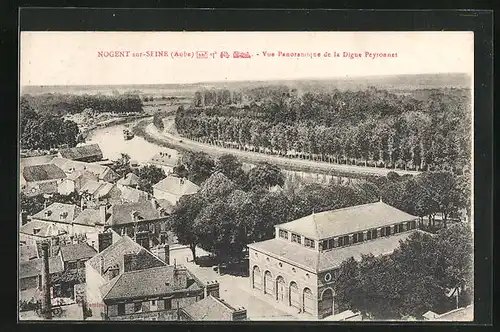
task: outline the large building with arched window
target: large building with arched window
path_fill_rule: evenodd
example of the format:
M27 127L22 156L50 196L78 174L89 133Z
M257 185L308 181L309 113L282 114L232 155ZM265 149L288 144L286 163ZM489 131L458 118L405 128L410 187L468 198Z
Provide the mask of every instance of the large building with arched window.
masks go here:
M381 202L367 204L313 214L300 219L275 226L275 238L257 243L249 244L249 262L251 287L256 294L274 301L280 306L295 308L299 312L308 313L314 318L324 318L340 312L335 304L335 282L340 264L351 257L359 260L365 254L381 255L392 253L399 245L399 241L407 238L418 228L418 218Z

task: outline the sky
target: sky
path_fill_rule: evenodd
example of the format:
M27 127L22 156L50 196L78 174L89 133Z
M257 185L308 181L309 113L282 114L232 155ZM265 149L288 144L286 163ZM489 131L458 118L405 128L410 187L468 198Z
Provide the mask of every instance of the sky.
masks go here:
M227 81L294 79L313 79L381 75L436 73L464 73L473 74L473 32L467 32L91 32L21 32L20 61L20 86L33 85L113 85L136 84L170 84ZM194 53L198 51L218 52L213 59L171 58L172 51ZM279 51L284 53L295 52L321 53L321 58L295 57L290 58L278 56ZM248 59L220 58L222 50L232 55L234 51L249 52L253 57ZM148 51L166 51L169 57L133 57L132 53L144 53ZM98 57L99 52L129 51L129 57ZM364 52L397 54L397 57L375 58L366 57ZM352 59L343 57L344 53L361 53L362 57ZM275 53L274 57L263 56L265 51ZM340 57L333 57L335 51ZM332 57L324 56L328 52Z

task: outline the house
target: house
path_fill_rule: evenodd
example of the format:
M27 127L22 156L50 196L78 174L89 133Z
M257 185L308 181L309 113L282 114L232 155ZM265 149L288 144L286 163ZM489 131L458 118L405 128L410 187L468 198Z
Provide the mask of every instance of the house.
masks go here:
M25 244L19 246L19 260L22 261L27 261L35 259L40 258L38 255L38 251L36 245L32 244Z
M99 161L103 159L103 154L98 144L91 144L89 145L84 145L72 148L60 149L58 153L59 157L77 161L88 162L94 162Z
M133 203L115 204L109 209L110 217L107 222L107 228L111 228L119 234L128 236L135 239L135 241L148 249L152 246L166 243L167 235L167 227L166 223L172 210L167 210L158 203L154 198L150 200Z
M127 271L100 288L104 295L103 299L105 306L105 317L110 320L179 320L178 310L191 305L204 298L204 285L190 275L185 267L178 265L167 265L145 269ZM218 294L218 283L213 290Z
M207 297L188 306L180 310L181 314L181 320L192 321L243 321L247 319L247 311L243 308L236 309L227 303L222 299L209 295Z
M22 191L27 195L35 195L56 193L58 186L66 177L66 175L62 169L56 165L52 164L43 164L41 165L32 165L24 167L22 171L21 186Z
M175 166L177 166L178 162L178 158L171 155L171 154L164 152L159 152L159 153L153 156L147 163L147 164L156 166L163 169L167 175L172 173Z
M136 270L154 267L165 266L166 262L153 254L138 244L133 240L127 236L120 237L110 229L98 235L98 254L91 258L85 262L85 268L86 290L87 302L93 304L92 311L92 319L103 319L102 313L104 308L103 295L100 288L114 278L127 271L131 268L130 255L135 255L134 268ZM125 256L129 257L127 267L125 263Z
M59 254L64 264L64 270L76 270L81 268L85 268L85 262L92 257L97 254L97 250L91 246L86 243L78 243L74 244L70 244L61 246L59 250Z
M42 281L41 279L43 263L43 259L41 258L31 260L27 261L21 261L19 264L19 286L21 291L29 289L41 289L41 285ZM53 257L49 257L49 271L51 278L55 278L59 274L63 273L64 269L64 265L62 260L60 256L55 256ZM57 284L53 286L58 287Z
M31 217L32 221L36 221L52 225L58 229L62 229L70 236L77 234L84 234L88 232L92 232L97 228L104 229L104 224L106 215L104 213L105 210L87 209L82 210L79 206L55 202L46 208L37 213Z
M30 245L35 246L37 241L47 240L55 236L66 234L66 228L54 223L47 222L39 220L33 220L19 227L20 239L20 243L24 245Z
M365 254L381 255L389 254L399 247L400 241L405 240L414 232L418 231L417 226L418 217L413 216L381 202L367 204L313 214L300 219L275 226L275 238L257 243L249 244L250 285L257 296L271 298L277 301L280 306L295 308L299 311L320 319L339 313L334 301L334 285L338 270L342 262L352 257L358 261Z
M74 192L79 192L84 185L88 181L97 181L98 177L94 174L86 170L82 171L78 171L70 172L67 176L58 186L58 190L57 190L59 194L68 195Z
M200 190L199 186L186 179L175 176L170 175L153 186L153 196L158 199L164 199L175 205L179 200L182 196L194 194Z
M99 181L114 182L121 177L113 171L110 167L101 165L96 163L90 163L72 160L64 158L58 157L52 158L52 164L57 166L64 171L64 173L68 175L74 172L81 172L86 171L92 173Z
M150 195L148 193L141 190L119 184L115 184L102 181L88 181L80 188L79 192L82 196L82 206L97 207L103 205L110 205L128 203L132 203L149 200Z
M137 188L138 187L140 178L136 175L133 173L128 173L125 177L117 181L117 185L118 184L125 186L128 186L133 188Z

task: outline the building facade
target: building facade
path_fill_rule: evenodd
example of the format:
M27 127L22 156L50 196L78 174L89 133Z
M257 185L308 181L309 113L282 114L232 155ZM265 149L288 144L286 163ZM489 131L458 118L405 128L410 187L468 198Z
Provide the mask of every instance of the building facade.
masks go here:
M407 239L418 227L418 218L381 202L368 204L314 214L294 221L275 226L275 239L249 244L250 287L259 296L278 302L281 306L296 310L320 319L340 313L339 306L335 306L335 282L341 262L353 257L358 260L365 254L383 255L392 253L399 245L399 241Z

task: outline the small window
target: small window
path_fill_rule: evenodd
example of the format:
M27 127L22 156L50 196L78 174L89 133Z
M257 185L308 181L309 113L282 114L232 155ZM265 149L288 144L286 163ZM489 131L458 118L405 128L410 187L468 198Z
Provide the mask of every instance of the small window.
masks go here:
M302 243L301 238L301 236L296 234L292 233L292 242L295 242L300 244Z
M364 234L365 233L361 232L357 234L358 236L358 242L363 242L364 240Z
M156 300L152 300L151 303L152 306L156 306Z
M390 236L391 234L391 228L392 227L388 226L386 227L385 228L385 236Z
M371 240L372 234L371 230L370 232L369 230L366 235L366 240Z
M340 237L338 240L337 246L340 247L344 246L343 237Z
M331 281L332 277L330 273L326 273L328 274L325 274L324 278L326 282L327 282Z
M344 239L344 245L349 245L349 236L347 235L343 237Z
M328 242L328 248L334 248L335 241L334 240L336 239L329 239Z
M306 247L315 248L315 241L311 239L307 238L304 238L304 244Z
M415 229L416 227L416 221L414 220L412 221L411 222L411 229Z
M142 308L142 302L135 302L134 305L134 312L140 312Z
M280 228L279 233L279 237L285 239L289 240L288 239L288 231L284 230L281 230Z
M377 233L377 229L373 229L371 232L371 239L376 239L378 237Z
M164 309L167 310L171 310L172 306L172 300L170 299L165 299L164 302Z
M325 240L321 242L320 246L320 250L325 250L329 249L328 244L328 240Z
M352 242L353 244L358 242L358 234L353 234L352 238Z
M278 265L280 268L283 266L281 262L279 262Z
M118 303L118 315L124 315L125 313L125 305L124 303L120 303L119 305Z

